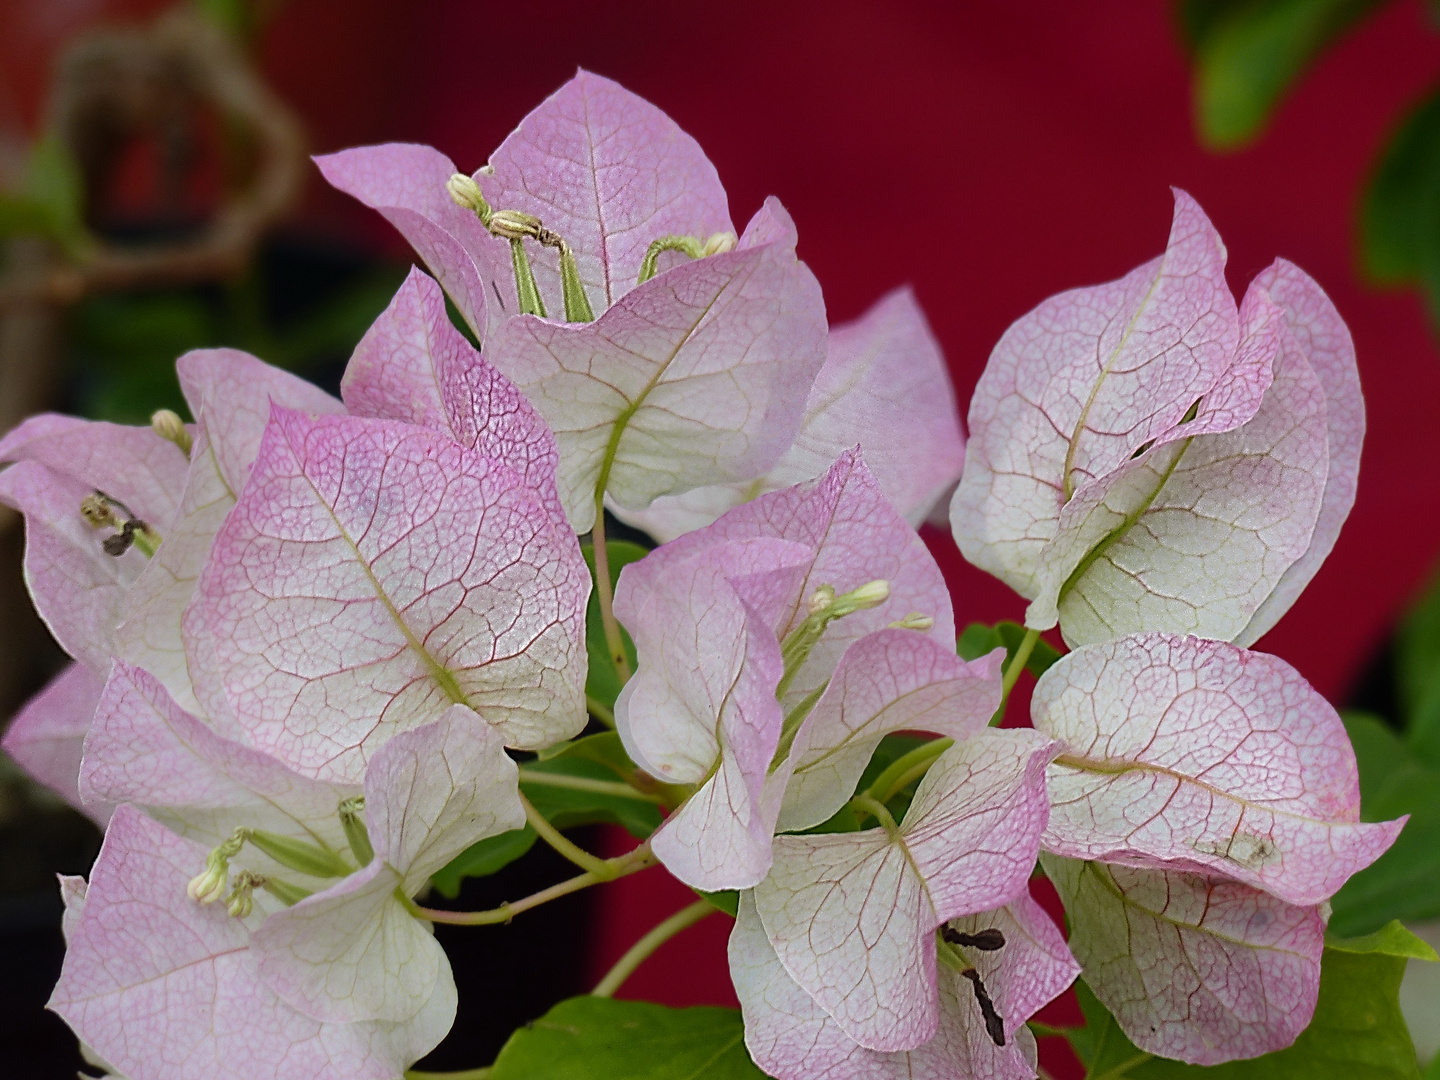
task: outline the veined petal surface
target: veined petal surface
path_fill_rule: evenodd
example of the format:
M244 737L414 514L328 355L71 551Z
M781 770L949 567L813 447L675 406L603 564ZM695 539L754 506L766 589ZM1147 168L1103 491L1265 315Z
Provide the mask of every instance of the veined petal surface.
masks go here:
M1297 907L1243 884L1219 877L1077 861L1042 853L1042 865L1059 892L1073 928L1068 944L1084 969L1085 980L1139 1049L1201 1066L1254 1057L1289 1046L1310 1021L1318 993L1325 922L1318 907Z
M583 533L592 527L599 486L623 508L644 509L657 497L704 485L751 479L773 466L796 437L810 385L824 360L826 335L823 300L812 272L794 256L794 224L773 198L756 214L736 250L682 264L627 292L590 324L565 324L525 314L508 322L493 346L487 343L487 358L519 387L554 430L560 455L559 489L574 530Z
M1044 767L1054 751L1052 741L1036 732L988 730L948 749L924 777L902 825L893 837L885 827L859 832L775 837L773 870L754 890L755 903L767 935L787 973L854 1041L871 1050L909 1050L933 1038L938 1026L938 995L934 930L945 921L1006 904L1025 889L1045 823Z
M84 740L89 730L104 683L83 664L72 662L29 700L9 723L0 742L0 747L32 777L104 827L114 805L103 801L88 804L81 800L78 785Z
M589 579L574 536L553 526L541 497L515 471L426 429L389 421L344 417L309 418L276 408L249 483L221 529L191 610L206 626L227 701L255 744L316 778L358 784L368 759L389 736L439 718L451 704L466 704L499 728L510 746L542 747L577 733L585 724L583 626Z
M1313 905L1330 898L1350 876L1375 860L1391 845L1405 822L1361 823L1356 761L1339 714L1290 666L1274 657L1211 641L1151 633L1078 649L1059 660L1038 682L1031 704L1035 727L1066 744L1066 751L1049 767L1050 820L1043 843L1054 854L1224 875L1265 890L1292 904Z

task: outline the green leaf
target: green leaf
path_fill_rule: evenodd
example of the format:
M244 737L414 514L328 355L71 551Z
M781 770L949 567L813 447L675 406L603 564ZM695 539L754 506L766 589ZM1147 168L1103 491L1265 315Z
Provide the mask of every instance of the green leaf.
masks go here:
M1195 82L1195 108L1202 141L1216 149L1235 149L1257 137L1280 99L1298 77L1327 46L1384 0L1254 0L1244 3L1223 0L1212 4L1187 3L1183 21L1194 36Z
M1025 627L1012 621L1003 621L991 626L980 623L970 623L961 634L957 642L957 653L967 661L977 659L998 647L1005 646L1007 665L1014 656L1027 632ZM1061 653L1042 638L1037 641L1026 664L1026 669L1038 678L1061 657Z
M589 665L586 689L587 696L612 709L622 685L606 643L597 594L592 590L587 611L586 637ZM610 540L607 544L608 559L613 588L623 567L644 557L649 550L630 541ZM636 665L636 655L632 641L622 626L621 631L632 672ZM587 541L581 545L584 557L593 577L595 571L593 546Z
M490 1080L691 1080L763 1080L763 1075L750 1060L743 1041L743 1026L738 1010L709 1007L675 1009L649 1003L579 996L562 1002L540 1019L515 1032L497 1057Z
M628 786L628 777L635 775L635 767L625 755L616 732L606 732L577 740L557 756L524 764L521 769L521 787L525 795L545 818L560 829L601 822L621 825L638 838L646 838L658 827L662 816L658 799Z
M84 222L84 192L80 171L72 156L55 134L50 133L38 140L32 148L27 163L23 191L7 197L8 206L0 219L0 231L26 231L40 233L56 240L71 258L83 258L93 246L94 240Z
M1427 942L1410 931L1397 920L1393 920L1377 931L1357 938L1342 938L1326 933L1326 948L1356 954L1375 954L1432 961L1440 960L1432 946Z
M1088 1024L1084 1033L1070 1033L1070 1041L1087 1067L1090 1080L1265 1080L1418 1080L1419 1071L1413 1046L1398 1003L1398 991L1406 960L1382 951L1353 952L1327 946L1323 955L1320 991L1313 1021L1291 1047L1252 1059L1203 1068L1154 1057L1135 1049L1083 982L1075 985Z
M1344 936L1367 934L1394 919L1412 921L1440 915L1440 772L1419 759L1382 720L1363 714L1347 713L1344 720L1357 756L1362 797L1362 819L1369 821L1390 820L1409 813L1410 819L1393 846L1371 865L1353 876L1332 900L1331 931Z
M1427 266L1435 261L1435 251L1440 242L1440 214L1435 201L1440 194L1440 93L1422 102L1403 120L1383 152L1379 164L1363 196L1361 240L1364 266L1376 281L1395 284L1425 278ZM1402 669L1402 695L1413 688Z
M695 893L718 910L734 918L738 918L738 890L728 890L716 892L707 892L696 889Z
M538 838L529 825L484 839L471 846L431 877L431 883L440 894L448 899L456 899L464 878L489 876L527 853Z

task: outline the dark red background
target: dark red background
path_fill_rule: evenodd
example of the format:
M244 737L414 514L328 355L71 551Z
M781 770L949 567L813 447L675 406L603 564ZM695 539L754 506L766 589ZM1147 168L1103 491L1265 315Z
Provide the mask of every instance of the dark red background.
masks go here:
M522 115L581 65L615 78L660 105L696 136L716 163L742 224L769 192L780 196L798 220L802 253L823 283L832 320L852 318L894 284L913 282L944 346L963 403L1006 324L1059 289L1110 279L1162 250L1176 184L1196 195L1228 242L1236 292L1277 254L1298 262L1329 290L1355 334L1370 416L1358 503L1333 557L1264 647L1295 663L1324 693L1339 701L1431 567L1440 521L1440 359L1416 296L1372 291L1358 277L1354 242L1357 193L1403 109L1440 77L1440 43L1417 1L1393 5L1325 58L1284 106L1259 146L1231 157L1204 152L1193 136L1188 70L1168 4L1131 0L946 2L562 2L494 4L467 0L290 0L259 46L269 77L306 120L316 150L395 139L432 143L474 170ZM156 10L157 3L92 0L10 0L0 8L0 65L7 73L0 108L32 122L53 43L102 16ZM733 1001L722 963L726 919L715 918L674 940L628 982L624 993L683 1003ZM656 871L602 892L605 932L591 961L597 974L659 917L688 901L682 887L656 891ZM1019 617L1023 605L1001 585L963 564L946 537L934 541L953 587L959 622ZM298 226L403 251L382 222L313 179Z

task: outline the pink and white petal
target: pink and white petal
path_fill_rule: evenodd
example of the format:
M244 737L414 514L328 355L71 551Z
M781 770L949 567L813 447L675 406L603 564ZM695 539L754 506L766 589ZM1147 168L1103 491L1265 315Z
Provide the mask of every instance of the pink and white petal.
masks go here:
M163 533L176 511L187 467L185 454L174 444L160 437L150 427L126 426L47 414L29 418L0 440L0 462L35 462L85 488L87 494L98 489L126 504L134 514Z
M1051 741L1037 733L988 730L948 749L926 775L895 838L880 828L857 833L776 836L772 872L753 892L768 937L790 976L856 1041L870 1050L910 1050L935 1036L938 1013L934 930L944 921L1005 904L1026 889L1045 821L1044 765L1053 752Z
M273 405L316 415L344 414L344 404L306 380L268 364L243 351L227 348L191 350L175 362L180 383L193 416L206 419L207 432L222 476L234 494L241 490L258 453L264 431Z
M90 526L80 512L81 503L94 489L68 476L27 459L0 471L0 501L22 512L26 521L25 581L36 609L61 647L96 674L107 673L112 655L116 653L115 631L126 611L128 591L146 565L146 557L135 547L115 558L103 552L104 534Z
M1323 388L1289 336L1277 360L1275 379L1254 419L1233 431L1159 446L1078 492L1061 513L1059 535L1045 550L1044 588L1027 612L1027 625L1045 628L1058 616L1067 643L1074 646L1147 630L1187 633L1223 640L1238 636L1288 568L1307 548L1319 513L1327 469L1326 422Z
M789 976L767 940L750 896L742 893L738 917L728 945L731 971L744 1018L747 1048L760 1068L781 1080L975 1080L1034 1080L1033 1056L1026 1058L1020 1032L1003 1047L996 1047L986 1032L970 984L947 970L939 973L940 1019L935 1038L913 1050L887 1053L866 1050L853 1040Z
M699 145L660 109L608 79L582 70L528 115L491 156L488 168L475 175L494 209L514 209L537 215L571 247L594 312L600 313L634 287L649 243L668 235L706 236L732 230L724 187ZM548 248L530 255L540 293L558 303L561 292L557 256Z
M996 575L1028 599L1038 594L1042 550L1057 532L1059 512L1071 492L1117 468L1139 448L1167 431L1229 368L1239 340L1238 312L1224 279L1225 248L1213 226L1190 196L1176 189L1174 221L1165 255L1106 285L1069 291L1052 297L1010 327L995 348L973 396L967 422L970 435L963 477L950 508L956 540L969 562Z
M968 663L945 646L912 630L883 629L858 640L843 654L828 685L795 736L778 827L786 831L804 830L830 818L849 798L883 736L899 730L929 731L961 740L985 728L1000 702L1003 649Z
M1236 642L1243 645L1253 644L1285 613L1329 555L1354 501L1366 421L1353 341L1334 304L1315 281L1297 267L1282 258L1254 280L1286 313L1289 328L1325 390L1329 463L1321 509L1306 553L1288 568L1271 595L1266 598Z
M890 582L890 598L877 607L854 613L831 624L788 690L784 704L788 711L832 676L845 650L854 642L915 611L934 619L935 625L924 635L951 648L955 636L951 601L939 568L918 536L885 497L858 450L847 450L821 478L758 498L723 515L713 526L686 535L646 557L657 566L724 541L770 536L806 545L814 552L804 578L773 622L777 639L782 639L808 615L807 604L817 587L830 584L839 594L879 578Z
M658 497L705 485L752 479L768 470L788 448L800 426L805 397L824 359L826 336L823 299L813 273L794 256L793 229L783 209L772 199L756 214L755 233L777 238L681 265L628 292L591 324L566 324L524 315L510 320L486 357L521 389L554 431L560 455L559 490L569 519L578 533L591 529L596 505L596 487L609 460L605 491L621 508L642 510Z
M1140 1050L1202 1066L1255 1057L1289 1046L1310 1022L1318 994L1325 922L1318 907L1297 907L1240 883L1217 877L1070 860L1042 854L1043 867L1062 897L1071 925L1070 947L1082 965L1087 983Z
M101 696L87 741L78 787L87 802L132 803L143 808L178 834L213 847L239 827L258 828L344 851L346 842L337 813L339 802L356 790L305 778L268 755L226 739L178 706L152 674L117 660ZM276 873L293 880L296 874L247 846L238 862L260 873ZM311 890L327 886L322 878L299 882Z
M348 363L341 390L351 414L404 421L441 431L467 447L516 469L544 498L557 524L567 527L554 482L559 456L549 427L514 385L489 364L451 324L440 287L428 276L413 268L389 305L363 337Z
M357 784L371 755L390 735L434 721L453 704L467 704L500 729L509 745L537 749L574 734L585 724L583 624L590 580L573 535L555 529L540 498L519 474L432 431L396 422L348 417L309 418L276 408L250 481L220 530L191 608L205 623L227 701L257 747L274 753L308 776Z
M235 502L235 491L224 477L216 450L209 437L209 414L198 420L193 439L190 468L177 517L168 530L161 545L143 569L126 596L124 616L115 634L117 656L156 675L182 709L199 714L206 712L195 690L184 631L184 616L220 525ZM223 726L224 714L210 717L217 726Z
M988 728L946 750L922 779L901 828L917 871L921 874L938 919L931 925L1003 905L1024 892L1035 862L1048 813L1044 770L1061 746L1039 732L1024 729L1002 730Z
M253 938L261 978L282 1000L307 1015L329 1022L354 1023L370 1020L404 1022L415 1016L443 982L445 993L453 992L453 976L446 956L427 925L411 915L394 896L403 881L395 868L377 858L362 870L335 885L267 918Z
M206 856L203 848L174 834L128 805L117 810L92 874L81 916L73 930L61 976L49 1004L86 1043L129 1080L164 1080L177 1075L201 1075L219 1080L253 1080L255 1076L282 1075L295 1080L391 1080L440 1041L453 1022L456 998L443 984L408 1025L323 1023L289 1008L260 981L246 925L228 916L221 905L196 905L185 896L185 885Z
M366 818L377 858L390 864L401 875L406 892L413 896L435 871L478 840L524 826L526 814L519 800L517 764L507 755L499 732L466 707L455 704L435 723L393 736L371 759L365 778Z
M645 560L625 567L616 596L616 612L633 634L640 664L616 702L617 727L629 754L646 770L668 782L703 784L693 797L663 824L651 842L656 854L672 873L694 887L709 890L750 887L769 870L769 843L779 806L760 798L784 719L774 692L784 670L779 645L759 608L775 607L793 592L810 554L804 546L768 538L754 538L699 551L689 560Z
M739 483L698 487L677 495L659 496L643 511L630 511L607 500L607 509L622 522L647 533L659 544L667 544L685 534L708 526L726 512L759 495L775 489L768 482L768 475L758 480Z
M923 520L939 497L961 477L965 446L954 392L943 355L912 290L904 288L891 292L857 320L830 330L827 357L811 390L801 428L792 447L765 478L769 490L820 477L843 452L858 443L880 487L892 504L915 526Z
M1067 750L1049 769L1051 814L1043 845L1059 855L1222 874L1296 904L1313 905L1330 898L1352 874L1375 861L1394 841L1405 821L1360 824L1358 777L1354 754L1339 715L1292 667L1280 659L1218 642L1149 633L1080 649L1065 656L1041 678L1031 701L1035 727L1066 743Z
M484 342L505 319L519 311L507 242L491 236L473 211L457 206L445 186L457 170L449 158L431 147L413 144L392 143L351 149L313 159L328 183L381 213L402 234L454 302L477 338Z
M84 739L91 726L103 684L84 664L72 663L29 700L10 722L0 742L0 747L29 775L103 827L111 815L114 802L99 801L87 804L81 800L78 787Z
M778 644L763 615L787 603L810 559L810 550L802 545L765 536L690 551L687 558L671 558L664 548L623 569L616 587L614 610L635 641L639 664L634 677L626 684L616 704L617 728L631 758L656 777L672 783L699 783L709 774L729 736L744 733L744 760L764 772L775 749L783 714L774 693L783 669Z

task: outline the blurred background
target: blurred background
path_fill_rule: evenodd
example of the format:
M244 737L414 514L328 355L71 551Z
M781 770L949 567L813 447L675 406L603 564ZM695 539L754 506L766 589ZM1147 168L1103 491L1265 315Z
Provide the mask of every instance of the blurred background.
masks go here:
M913 283L945 349L962 406L1006 325L1054 291L1114 278L1163 250L1175 184L1199 199L1227 241L1236 293L1278 254L1299 263L1327 288L1354 332L1370 417L1358 503L1328 564L1262 647L1291 661L1335 703L1367 711L1361 759L1368 817L1412 811L1411 841L1406 892L1382 872L1337 903L1337 926L1384 896L1416 925L1440 915L1440 627L1440 603L1424 594L1440 544L1440 54L1440 5L1412 0L1131 0L727 2L406 0L0 0L0 429L44 408L137 423L161 406L183 409L172 361L193 346L238 346L334 389L352 347L403 277L410 253L380 218L325 186L306 155L390 139L434 144L470 172L533 106L582 66L616 79L667 110L711 155L742 223L773 192L791 209L834 322L853 318L895 284ZM653 922L686 902L683 887L657 888L655 872L528 916L525 926L446 933L461 985L460 1021L427 1067L458 1068L488 1061L509 1030L590 983ZM85 872L99 842L95 829L0 759L0 1057L9 1076L72 1077L80 1062L64 1026L41 1009L61 960L54 872ZM0 715L7 716L63 662L23 595L20 521L8 510L0 523ZM726 919L711 919L677 938L639 970L624 994L681 1004L733 1002L722 958ZM1020 617L1022 601L960 559L946 532L926 533L952 584L959 623ZM501 884L470 881L464 901L487 906L560 874L537 849ZM562 984L531 991L510 982L535 943ZM1440 1016L1434 1015L1413 1031L1424 1057L1440 1046ZM1042 1050L1057 1076L1074 1066L1050 1038ZM1440 1002L1440 987L1410 983L1411 1003Z

